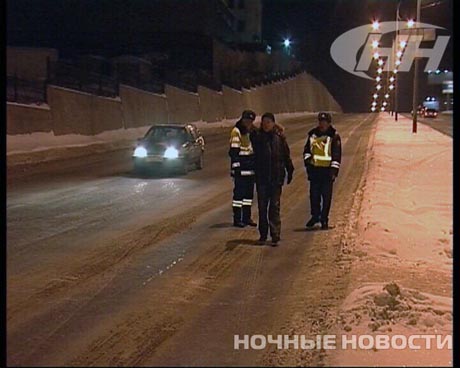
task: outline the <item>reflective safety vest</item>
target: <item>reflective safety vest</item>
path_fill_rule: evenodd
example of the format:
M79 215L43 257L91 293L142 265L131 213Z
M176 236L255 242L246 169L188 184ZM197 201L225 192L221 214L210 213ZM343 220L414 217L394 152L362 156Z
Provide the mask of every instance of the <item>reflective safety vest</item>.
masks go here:
M318 137L314 133L310 138L310 148L312 160L311 162L313 166L318 167L330 167L332 159L331 151L331 147L332 139L330 136L326 135Z
M249 133L247 134L241 134L240 130L236 127L234 127L231 132L230 139L230 150L233 151L238 152L237 156L232 156L231 169L231 173L233 176L237 170L240 176L251 176L255 174L254 169L254 152Z

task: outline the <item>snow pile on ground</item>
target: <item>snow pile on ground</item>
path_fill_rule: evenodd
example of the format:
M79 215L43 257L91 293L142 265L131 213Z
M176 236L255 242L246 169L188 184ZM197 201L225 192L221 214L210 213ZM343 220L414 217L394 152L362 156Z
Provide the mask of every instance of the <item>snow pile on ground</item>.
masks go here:
M120 141L124 142L128 141L132 142L144 135L149 127L138 128L122 129L103 132L93 136L89 136L77 134L71 134L55 136L53 132L44 133L40 132L30 134L12 135L7 135L7 155L29 152L40 151L60 147L80 147L95 144L105 144Z
M453 142L451 138L423 124L419 125L417 134L411 134L411 120L403 117L397 122L387 114L382 114L378 122L357 225L357 232L348 246L343 250L350 263L350 282L347 297L340 309L336 323L337 334L380 334L395 335L432 334L451 335L453 329L452 312L453 186ZM407 348L399 350L336 350L328 354L328 364L335 366L403 366L452 366L452 349L413 349Z
M342 307L343 311L339 314L338 321L344 331L351 332L357 325L367 329L367 333L376 332L391 332L396 324L410 329L417 333L450 333L453 315L452 310L452 298L444 297L427 293L423 293L415 289L401 288L395 281L386 284L378 283L362 286L352 292L345 301Z

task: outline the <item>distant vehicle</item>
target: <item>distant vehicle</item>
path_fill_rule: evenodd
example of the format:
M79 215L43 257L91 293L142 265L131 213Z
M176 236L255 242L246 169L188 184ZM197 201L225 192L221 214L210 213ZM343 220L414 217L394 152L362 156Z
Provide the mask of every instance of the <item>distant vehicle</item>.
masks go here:
M438 113L439 112L435 109L428 108L424 110L423 117L426 117L433 118L437 117Z
M189 167L193 165L198 169L202 169L205 144L204 138L196 126L192 124L158 124L152 126L147 132L144 137L138 140L133 155L134 170L138 173L151 169L170 169L185 174L189 171Z
M423 102L423 107L426 109L433 109L439 111L439 101L435 98L437 97L429 96L425 98L425 99Z

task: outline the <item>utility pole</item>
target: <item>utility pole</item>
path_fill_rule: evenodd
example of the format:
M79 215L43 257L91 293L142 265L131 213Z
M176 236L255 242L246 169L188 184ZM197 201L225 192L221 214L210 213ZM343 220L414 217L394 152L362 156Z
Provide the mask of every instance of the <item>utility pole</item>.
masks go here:
M399 24L400 16L399 14L400 10L401 0L398 1L396 16L396 36L394 46L394 52L392 56L395 60L396 48L399 41ZM394 105L395 121L398 121L398 75L395 75L395 81L394 86L395 84L394 95ZM394 66L394 63L391 65Z
M417 107L418 93L418 71L419 61L417 57L415 59L414 74L413 89L412 114L413 116L412 133L417 133L417 115L418 111ZM417 13L416 22L420 24L421 18L421 0L417 0ZM418 33L418 28L417 30L417 35Z

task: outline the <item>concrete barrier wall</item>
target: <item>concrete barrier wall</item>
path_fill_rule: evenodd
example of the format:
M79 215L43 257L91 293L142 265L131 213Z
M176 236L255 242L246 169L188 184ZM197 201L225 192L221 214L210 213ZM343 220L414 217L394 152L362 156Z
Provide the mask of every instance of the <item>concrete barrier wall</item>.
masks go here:
M168 123L168 105L166 95L160 95L148 92L124 85L120 85L120 95L122 106L123 119L125 128L140 127L154 124L155 123Z
M202 120L198 94L186 91L169 85L165 85L165 92L168 101L169 121L171 123L183 123L200 121Z
M36 132L44 132L53 130L55 135L73 134L92 135L111 130L145 126L157 123L182 123L200 121L214 122L224 119L237 119L244 109L252 109L259 115L267 111L278 113L328 110L342 112L341 108L323 84L307 73L302 73L295 77L271 84L240 91L224 86L221 93L199 86L198 95L169 85L165 85L165 95L158 95L126 86L120 86L120 99L106 98L54 86L48 86L48 96L49 110L26 107L8 103L7 116L7 134L20 134Z
M50 132L53 127L50 109L38 107L32 107L15 104L7 103L7 134L29 134L35 132Z
M243 94L241 91L228 87L224 85L222 87L224 110L224 114L227 119L231 119L238 118L241 114L245 107L246 106L244 102Z
M224 107L224 102L223 93L212 90L202 86L198 86L198 90L199 100L200 107L202 120L208 122L214 122L223 120L225 118Z
M123 128L123 123L121 107L121 103L119 100L100 97L93 95L52 86L48 86L47 92L53 125L53 130L55 135L73 134L94 135L101 132Z

